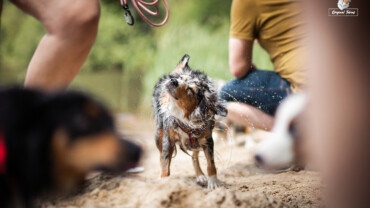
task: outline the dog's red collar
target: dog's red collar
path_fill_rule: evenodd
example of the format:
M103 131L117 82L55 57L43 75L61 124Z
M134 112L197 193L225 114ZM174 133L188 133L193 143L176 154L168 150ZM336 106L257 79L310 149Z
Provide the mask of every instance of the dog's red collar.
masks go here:
M6 157L7 151L6 149L5 138L2 130L0 128L0 174L2 174L6 172Z
M192 148L199 148L199 143L197 139L198 138L199 138L202 132L203 128L191 128L187 126L179 120L176 118L174 118L174 121L179 128L189 136L189 143Z

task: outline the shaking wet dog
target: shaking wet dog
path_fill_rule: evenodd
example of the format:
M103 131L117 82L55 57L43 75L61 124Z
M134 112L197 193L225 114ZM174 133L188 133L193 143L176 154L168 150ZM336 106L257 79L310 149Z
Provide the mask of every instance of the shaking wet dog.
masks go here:
M208 183L208 188L213 189L219 186L217 175L217 171L214 158L214 144L212 136L212 131L215 124L215 115L226 116L227 111L218 99L216 88L210 79L203 73L197 70L193 70L188 66L189 56L185 55L181 60L172 73L162 77L156 85L153 94L152 103L154 110L156 125L155 139L157 147L160 153L161 177L168 177L170 174L170 165L172 156L176 149L176 143L185 153L192 150L192 159L197 181L201 183ZM208 179L204 174L199 164L199 152L203 150L207 161L207 167Z

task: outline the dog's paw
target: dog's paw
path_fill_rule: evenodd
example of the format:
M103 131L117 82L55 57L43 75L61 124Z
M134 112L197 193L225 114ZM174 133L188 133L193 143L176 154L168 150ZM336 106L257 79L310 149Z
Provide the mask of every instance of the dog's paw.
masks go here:
M207 184L207 179L208 181L207 177L203 176L205 175L200 175L196 178L196 182L200 184Z
M208 189L215 189L219 187L220 187L220 182L218 180L216 175L214 175L209 177L208 178Z
M169 178L169 174L165 175L167 174L161 174L160 173L159 178L164 180L165 179Z

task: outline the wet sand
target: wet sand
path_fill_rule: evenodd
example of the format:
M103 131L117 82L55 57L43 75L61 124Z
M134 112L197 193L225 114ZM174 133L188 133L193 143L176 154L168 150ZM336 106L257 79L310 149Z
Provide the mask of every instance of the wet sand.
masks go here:
M139 119L127 115L121 117L120 122L124 133L132 138L144 148L145 152L141 163L145 168L144 172L136 174L127 174L115 177L98 174L88 179L84 189L80 193L62 200L44 202L42 207L168 207L255 207L322 207L321 184L317 173L309 171L302 171L298 172L288 171L271 173L256 167L247 152L246 148L241 145L231 145L222 140L215 143L215 160L218 171L218 176L223 186L214 190L209 190L205 187L195 182L194 172L190 157L178 149L176 157L172 161L170 178L159 179L159 153L154 144L154 122L150 120ZM200 159L202 170L206 171L206 164L203 152Z

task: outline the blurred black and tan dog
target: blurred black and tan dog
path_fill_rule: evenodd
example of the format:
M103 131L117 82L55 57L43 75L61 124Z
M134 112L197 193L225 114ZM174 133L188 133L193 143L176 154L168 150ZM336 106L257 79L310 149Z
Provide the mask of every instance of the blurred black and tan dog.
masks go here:
M215 115L226 116L228 112L219 101L217 92L211 80L202 72L193 70L188 66L189 56L185 55L172 73L168 75L163 76L156 85L153 94L152 102L156 123L156 129L155 138L157 147L160 151L161 173L161 177L166 177L170 175L170 165L173 152L176 150L176 144L179 144L181 150L183 150L186 154L188 150L192 151L192 159L197 181L201 183L208 183L208 188L212 189L218 187L217 173L214 158L214 144L212 136L212 131L215 124ZM200 167L198 158L200 150L203 150L207 160L207 164L208 180L204 175Z
M114 173L120 173L136 165L141 153L140 147L128 141L122 139L117 135L113 119L109 112L98 102L78 92L62 92L54 94L46 94L38 91L18 88L0 91L0 153L4 156L0 158L0 199L0 207L32 207L33 201L39 194L58 192L67 193L75 189L82 182L89 171L96 170L108 171Z

